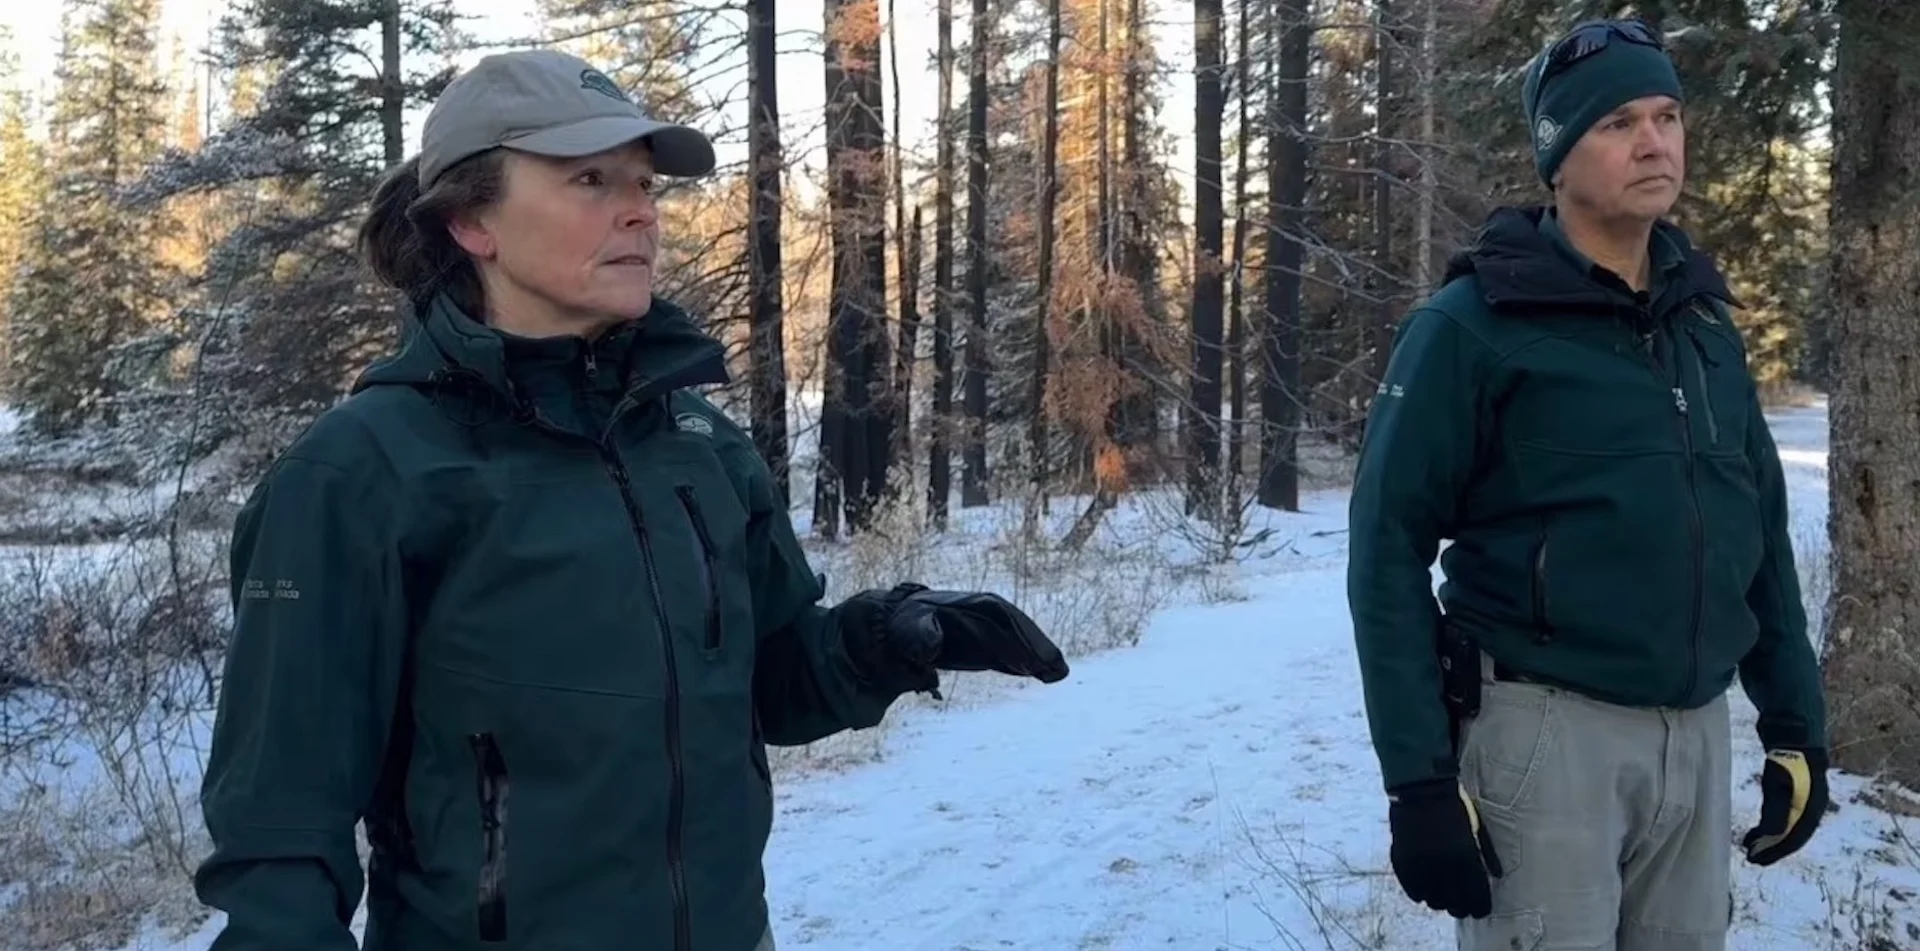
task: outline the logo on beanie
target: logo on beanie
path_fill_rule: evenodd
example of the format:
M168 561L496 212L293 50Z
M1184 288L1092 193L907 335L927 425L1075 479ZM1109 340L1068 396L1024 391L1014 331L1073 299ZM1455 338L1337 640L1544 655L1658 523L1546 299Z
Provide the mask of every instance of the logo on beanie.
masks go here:
M1537 120L1534 131L1536 143L1536 148L1542 150L1550 148L1559 135L1561 128L1551 117L1543 116Z
M632 105L632 101L611 79L604 74L594 69L586 69L580 75L581 87Z

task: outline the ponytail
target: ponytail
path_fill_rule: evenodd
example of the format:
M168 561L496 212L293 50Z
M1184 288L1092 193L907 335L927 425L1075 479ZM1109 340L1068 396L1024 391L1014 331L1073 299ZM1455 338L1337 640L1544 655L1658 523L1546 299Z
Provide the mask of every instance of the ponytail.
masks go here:
M404 294L419 309L438 294L446 293L475 320L484 320L484 301L477 273L465 252L454 240L446 227L455 215L480 210L498 201L503 189L504 159L500 150L496 149L470 157L449 169L423 193L419 186L419 160L417 156L388 171L376 188L356 238L360 253L379 282Z

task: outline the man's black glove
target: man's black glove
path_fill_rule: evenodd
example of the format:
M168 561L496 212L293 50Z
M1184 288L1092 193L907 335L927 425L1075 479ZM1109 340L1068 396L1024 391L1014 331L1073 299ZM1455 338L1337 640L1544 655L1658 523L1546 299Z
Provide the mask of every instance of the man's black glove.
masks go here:
M1830 801L1826 775L1828 765L1826 753L1821 749L1773 749L1768 751L1761 779L1763 800L1759 823L1746 834L1742 843L1749 862L1759 866L1768 866L1796 852L1809 841L1823 818Z
M1415 782L1389 791L1390 858L1393 871L1409 898L1457 918L1484 918L1492 912L1490 875L1498 878L1504 873L1491 841L1472 802L1456 779Z
M1031 618L1003 598L991 593L931 590L920 584L904 583L888 591L867 590L849 599L838 609L847 615L846 643L850 659L870 685L899 692L926 691L938 697L938 671L990 671L1052 683L1062 680L1070 673L1067 661Z

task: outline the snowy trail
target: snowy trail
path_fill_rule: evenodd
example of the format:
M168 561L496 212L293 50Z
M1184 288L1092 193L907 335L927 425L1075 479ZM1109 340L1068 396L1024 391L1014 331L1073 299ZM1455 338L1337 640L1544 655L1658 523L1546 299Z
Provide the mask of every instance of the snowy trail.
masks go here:
M1165 611L1141 647L1082 661L1069 681L1047 688L1029 688L989 708L919 718L889 745L900 751L884 762L826 782L808 781L782 789L782 816L768 858L778 935L790 947L912 949L1271 946L1274 929L1248 900L1247 836L1237 815L1244 810L1257 836L1274 808L1290 805L1326 845L1377 835L1378 817L1348 809L1326 810L1375 782L1365 730L1345 620L1343 568L1332 567L1259 580L1248 602Z
M949 951L1092 949L1449 949L1452 922L1406 901L1387 871L1385 805L1368 736L1344 595L1344 553L1336 534L1290 573L1245 576L1245 601L1164 610L1137 647L1081 660L1064 684L1018 687L982 707L921 713L896 726L886 760L843 773L785 781L767 864L776 935L783 949ZM1859 781L1836 776L1833 813L1809 849L1782 866L1759 872L1738 862L1735 951L1807 951L1862 947L1829 905L1864 879L1863 899L1888 906L1919 946L1920 851L1908 857L1896 821L1858 802ZM1798 516L1816 531L1824 514L1824 412L1796 410L1776 420ZM1753 710L1735 689L1735 839L1757 812L1760 750L1752 734ZM1344 513L1344 499L1320 496L1311 506ZM1341 527L1321 514L1309 528Z

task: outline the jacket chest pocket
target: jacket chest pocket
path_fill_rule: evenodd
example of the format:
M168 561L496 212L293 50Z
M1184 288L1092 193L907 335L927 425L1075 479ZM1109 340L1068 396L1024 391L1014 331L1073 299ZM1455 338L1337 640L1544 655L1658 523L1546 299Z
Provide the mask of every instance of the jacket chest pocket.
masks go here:
M708 526L696 491L691 485L679 485L674 490L691 532L693 544L689 557L696 567L699 580L697 600L702 608L702 650L711 655L724 647L724 607L722 598L721 555L712 531Z
M1679 334L1682 341L1681 356L1696 405L1693 409L1697 449L1710 454L1740 454L1744 452L1749 416L1748 374L1743 349L1723 331L1698 317L1688 321Z
M752 653L743 643L751 639L750 597L745 557L745 516L727 483L716 491L689 480L671 486L671 506L664 506L662 555L672 560L660 566L665 600L677 634L695 643L704 659L715 663L733 654Z

